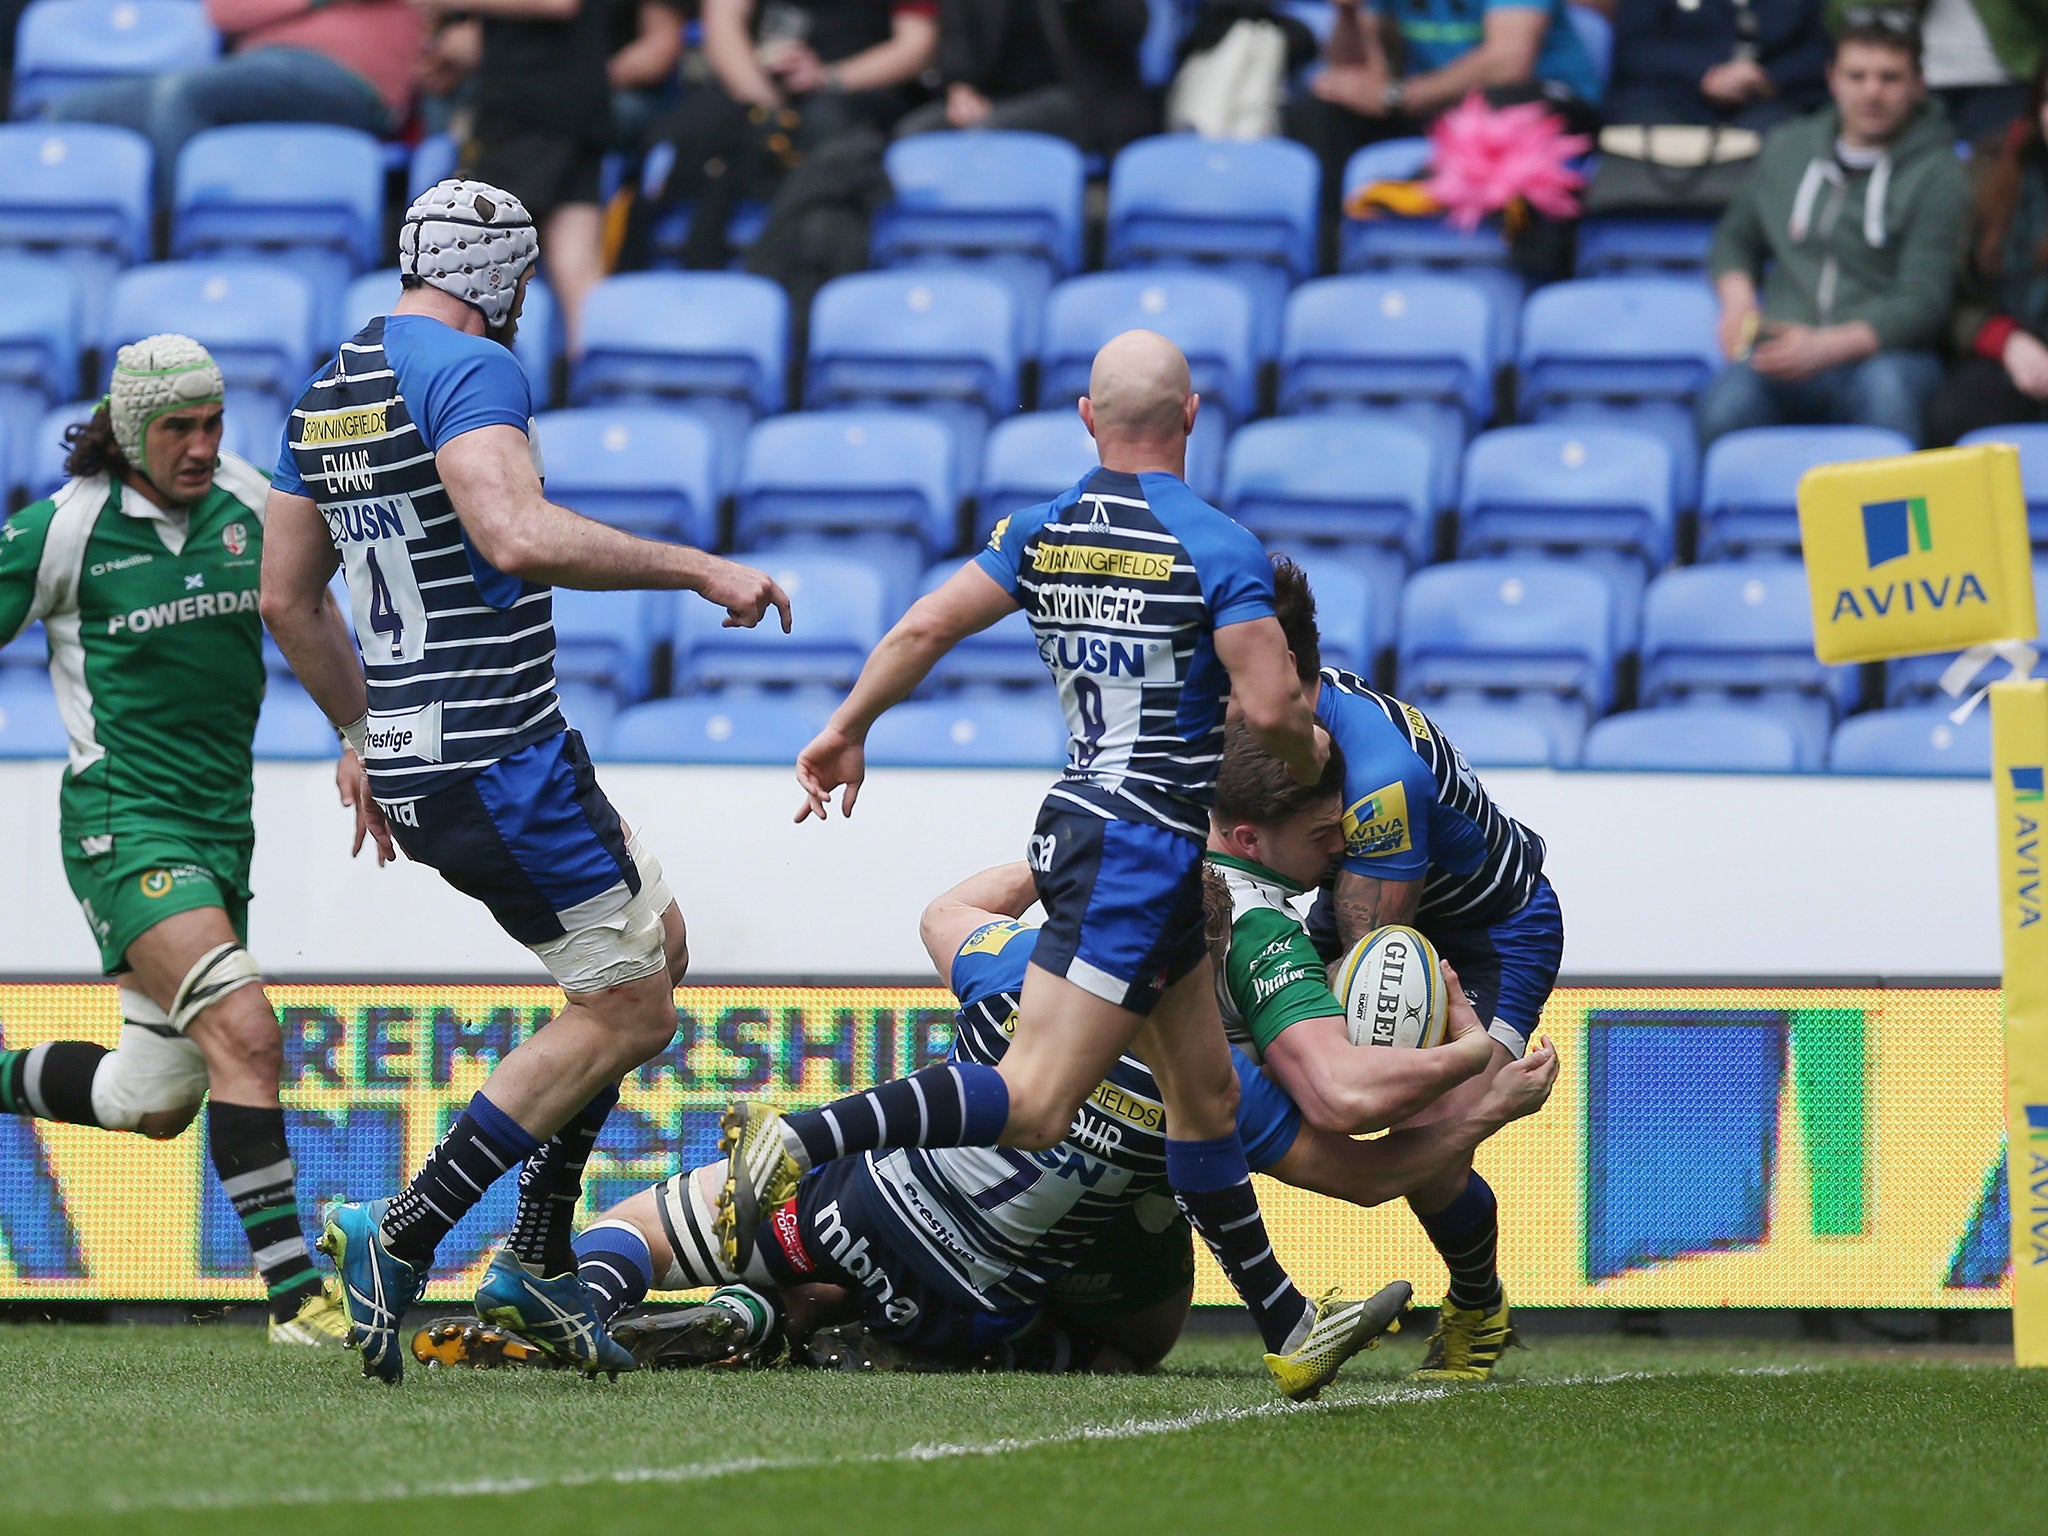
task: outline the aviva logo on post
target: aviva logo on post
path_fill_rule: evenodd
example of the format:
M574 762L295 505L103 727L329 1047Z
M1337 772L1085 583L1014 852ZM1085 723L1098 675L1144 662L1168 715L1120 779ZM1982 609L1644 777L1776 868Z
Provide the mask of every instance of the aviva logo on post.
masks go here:
M1872 568L1914 553L1931 553L1932 541L1926 497L1912 497L1864 504L1861 508L1867 565Z
M2015 766L2008 769L2014 798L2016 803L2041 802L2044 798L2044 768L2040 766Z

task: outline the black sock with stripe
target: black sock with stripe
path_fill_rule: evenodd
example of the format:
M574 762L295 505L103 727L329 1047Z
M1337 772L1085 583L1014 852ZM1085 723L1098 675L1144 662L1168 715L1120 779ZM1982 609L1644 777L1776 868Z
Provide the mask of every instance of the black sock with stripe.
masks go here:
M1272 1251L1240 1139L1234 1134L1208 1141L1166 1140L1166 1166L1175 1199L1205 1243L1251 1314L1270 1353L1286 1353L1315 1312Z
M581 1197L584 1168L609 1113L620 1099L617 1084L601 1091L524 1162L520 1178L518 1207L507 1245L511 1252L529 1267L547 1278L562 1275L578 1268L572 1241L575 1210Z
M799 1144L810 1167L851 1154L911 1147L994 1146L1010 1114L1008 1087L995 1068L977 1062L944 1062L812 1110L791 1112L784 1117L785 1135Z
M1448 1299L1460 1308L1490 1312L1499 1306L1504 1295L1497 1271L1498 1215L1497 1199L1487 1182L1474 1170L1460 1194L1439 1212L1416 1213L1424 1230L1446 1264L1450 1277Z
M380 1224L386 1248L394 1257L417 1268L431 1265L437 1244L482 1197L493 1182L535 1152L540 1142L479 1091L452 1125L405 1190L392 1199Z
M100 1064L110 1052L105 1047L86 1041L54 1041L19 1051L0 1049L0 1112L92 1126L100 1125L92 1103L92 1083Z
M207 1106L207 1136L210 1156L223 1188L242 1223L257 1268L267 1287L270 1316L279 1322L293 1318L305 1300L319 1292L321 1277L308 1251L301 1225L295 1185L295 1166L288 1146L282 1109L212 1102Z

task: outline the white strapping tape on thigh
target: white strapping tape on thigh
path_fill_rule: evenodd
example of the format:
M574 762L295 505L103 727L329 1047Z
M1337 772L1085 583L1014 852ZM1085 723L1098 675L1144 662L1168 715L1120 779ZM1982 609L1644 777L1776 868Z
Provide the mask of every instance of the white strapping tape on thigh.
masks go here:
M142 1023L124 1023L117 1047L102 1059L92 1080L91 1097L95 1117L105 1129L136 1130L147 1114L196 1109L208 1093L209 1075L206 1060L198 1045L180 1035L166 1035Z
M191 968L177 990L169 1015L170 1026L181 1036L202 1012L228 994L250 984L261 985L263 978L256 961L246 950L234 943L223 943L203 955Z
M635 833L628 842L628 852L640 877L640 889L610 916L584 924L560 938L531 946L560 986L568 993L596 992L665 971L667 958L662 917L672 900L658 863Z

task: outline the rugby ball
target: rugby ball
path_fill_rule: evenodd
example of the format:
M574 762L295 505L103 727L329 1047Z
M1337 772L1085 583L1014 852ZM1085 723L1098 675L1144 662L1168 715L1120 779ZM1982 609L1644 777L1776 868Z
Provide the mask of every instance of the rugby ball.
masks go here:
M1345 1008L1347 1034L1353 1045L1425 1048L1441 1044L1446 1034L1447 998L1437 954L1430 942L1414 928L1392 924L1378 928L1360 939L1339 965L1336 990Z

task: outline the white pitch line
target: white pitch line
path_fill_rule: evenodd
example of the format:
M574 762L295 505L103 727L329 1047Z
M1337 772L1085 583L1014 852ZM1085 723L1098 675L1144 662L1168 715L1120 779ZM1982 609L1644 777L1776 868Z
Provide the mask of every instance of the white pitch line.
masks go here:
M1439 1400L1472 1390L1454 1386L1415 1387L1392 1383L1327 1395L1313 1403L1300 1404L1279 1400L1243 1407L1196 1410L1167 1417L1082 1425L1044 1435L962 1443L921 1443L889 1451L813 1457L754 1457L666 1466L577 1471L538 1477L504 1477L438 1484L386 1484L356 1488L196 1492L146 1499L111 1498L65 1513L132 1513L373 1504L433 1498L489 1497L589 1487L693 1483L758 1472L786 1472L1001 1456L1072 1444L1128 1441L1166 1436L1221 1424L1366 1407L1402 1406ZM1495 1390L1594 1386L1701 1374L1683 1371L1629 1371L1606 1374L1500 1383ZM1714 1375L1787 1374L1800 1368L1766 1367L1757 1370L1721 1371Z

